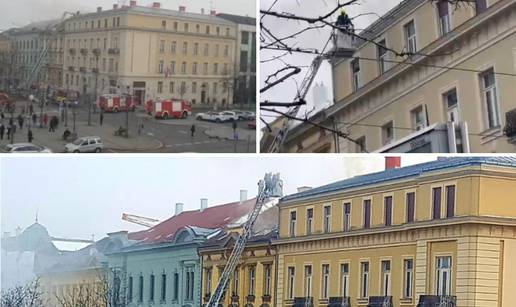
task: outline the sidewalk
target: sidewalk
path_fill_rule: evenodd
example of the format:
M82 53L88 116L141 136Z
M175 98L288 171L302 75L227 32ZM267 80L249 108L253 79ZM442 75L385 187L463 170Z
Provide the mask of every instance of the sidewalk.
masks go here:
M205 135L211 138L214 138L230 140L234 140L234 130L230 127L220 126L215 127L211 127L203 131ZM239 141L255 141L256 137L256 130L237 128L236 131Z
M105 151L113 150L114 151L148 151L157 150L163 147L163 144L158 140L143 133L141 136L135 136L136 132L130 130L130 137L127 138L114 135L115 127L105 124L101 127L98 123L92 123L89 127L86 122L79 121L75 123L78 137L87 136L99 136L102 140L105 146ZM60 153L64 151L64 146L71 141L65 141L61 138L66 128L62 122L59 126L54 133L48 132L48 127L44 128L34 127L32 129L34 139L32 143L36 144L46 146L56 153ZM22 130L17 129L14 140L15 143L24 143L28 141L27 137L28 129L25 125ZM73 131L73 123L68 123L68 130ZM10 142L4 138L0 143L5 144Z

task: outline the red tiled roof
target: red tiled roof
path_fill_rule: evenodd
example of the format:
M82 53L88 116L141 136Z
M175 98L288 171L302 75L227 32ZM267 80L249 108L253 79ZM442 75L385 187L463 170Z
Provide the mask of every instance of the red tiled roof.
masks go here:
M237 221L241 218L249 214L255 204L256 198L241 202L236 202L210 207L202 211L198 210L192 211L185 211L164 221L157 225L145 230L129 234L129 239L141 241L145 244L153 244L168 241L172 241L176 231L186 226L193 226L211 229L223 228Z

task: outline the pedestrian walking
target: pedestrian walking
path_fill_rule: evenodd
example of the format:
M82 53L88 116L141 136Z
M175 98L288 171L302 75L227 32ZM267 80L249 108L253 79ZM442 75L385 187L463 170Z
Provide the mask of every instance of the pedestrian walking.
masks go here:
M37 121L37 115L38 114L34 113L32 115L32 121L34 126L36 125Z
M10 141L11 135L11 133L12 127L13 126L9 125L7 127L7 137Z
M29 107L29 111L30 115L32 115L34 110L32 103Z
M237 122L235 121L233 121L232 126L234 134L234 140L238 140L237 128L238 126L237 127Z
M21 131L23 129L24 119L22 115L20 114L18 117L18 123Z
M43 118L43 122L44 126L47 126L48 120L48 115L45 113L44 112Z
M103 112L101 112L100 115L100 126L102 126L104 117Z
M4 112L3 111L0 113L0 117L2 121L4 120L5 116Z
M0 123L0 140L3 140L4 136L5 129L5 125L2 123Z
M31 143L32 143L33 138L33 134L31 129L29 128L27 136L28 138L28 142Z
M195 135L196 128L195 124L192 124L191 129L190 127L191 134L192 139Z

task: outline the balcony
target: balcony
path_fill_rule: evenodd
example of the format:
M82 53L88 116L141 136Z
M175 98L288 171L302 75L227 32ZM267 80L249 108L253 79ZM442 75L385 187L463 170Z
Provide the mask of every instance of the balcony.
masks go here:
M79 71L85 73L87 71L86 67L81 67L80 66Z
M350 301L350 297L330 297L329 300L327 307L350 307L351 305Z
M88 53L88 49L84 48L82 48L81 47L80 52L82 55L87 55Z
M109 48L108 50L108 54L113 55L118 55L120 52L121 51L117 48Z
M514 142L516 142L516 109L514 109L506 113L506 124L504 128L504 132L506 136Z
M392 296L370 296L369 298L369 302L367 306L368 307L393 307Z
M313 297L296 297L293 302L292 307L314 307L313 301Z
M75 48L71 48L70 47L69 52L71 55L75 55L76 53L76 49Z
M101 52L101 49L100 48L96 48L92 50L92 53L96 56L100 56Z
M68 71L73 72L75 71L75 67L73 66L69 66L68 69Z
M417 306L418 307L456 307L456 297L454 296L447 296L427 295L420 295L419 302Z

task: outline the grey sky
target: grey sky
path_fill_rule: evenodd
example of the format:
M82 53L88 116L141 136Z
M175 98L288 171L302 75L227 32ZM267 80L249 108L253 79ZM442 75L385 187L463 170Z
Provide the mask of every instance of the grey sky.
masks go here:
M13 27L17 27L25 25L31 22L57 18L60 18L64 11L75 11L79 10L85 12L95 11L96 7L101 6L105 9L111 8L114 3L123 3L125 1L115 0L14 0L2 0L2 17L0 20L0 30L4 30ZM146 6L156 2L161 2L162 8L177 10L180 5L186 6L188 12L196 12L200 13L202 7L208 12L212 8L219 12L255 17L256 15L256 0L149 0L137 0L138 5ZM124 3L129 4L129 0Z
M36 211L39 211L39 222L47 227L52 236L88 238L93 234L99 238L112 231L125 230L141 230L139 226L120 220L123 212L164 219L172 216L175 202L183 202L186 210L199 209L200 198L207 198L210 206L239 200L239 189L248 189L248 198L255 197L258 180L267 172L280 172L284 181L285 194L291 194L300 186L318 186L359 174L382 170L384 166L383 156L373 155L352 158L338 155L297 156L289 155L271 157L261 156L201 156L197 157L171 156L96 156L8 157L4 155L0 160L0 174L1 231L13 231L18 226L25 228L34 222ZM422 161L435 159L435 156L405 155L401 164L407 165Z
M294 99L298 86L305 76L307 68L313 60L313 56L304 54L295 54L284 56L282 60L295 66L302 66L303 71L290 80L275 87L263 94L261 100L266 100L285 102ZM281 0L274 6L273 11L293 13L300 16L315 17L325 15L336 7L336 0ZM358 4L347 7L346 11L351 17L366 13L375 13L381 16L400 2L400 0L360 0ZM289 45L304 48L317 48L320 52L330 36L331 29L325 28L318 30L312 30L300 35L295 39L288 41ZM261 21L280 38L296 32L306 27L307 23L288 21L272 17L266 17ZM330 64L324 62L314 82L323 82L328 89L329 99L333 100ZM263 86L265 77L285 66L281 61L273 61L260 65L261 73L261 86ZM353 20L356 30L364 29L379 17L372 15L364 15ZM260 54L260 60L265 60L284 53L268 50L262 50ZM268 9L275 0L260 0L261 9ZM312 92L307 94L308 109L313 109Z

